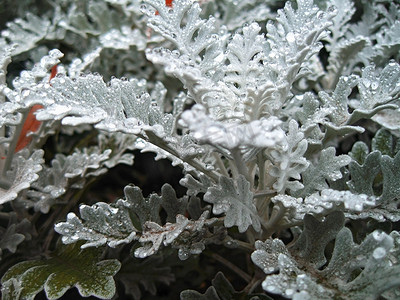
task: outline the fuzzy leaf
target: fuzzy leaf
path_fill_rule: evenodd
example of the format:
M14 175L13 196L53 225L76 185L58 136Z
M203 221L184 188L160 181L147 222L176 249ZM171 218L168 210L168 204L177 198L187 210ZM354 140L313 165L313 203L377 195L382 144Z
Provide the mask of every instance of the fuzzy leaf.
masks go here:
M17 55L25 52L35 47L37 43L45 38L51 25L50 21L46 18L41 18L31 13L27 13L26 18L24 19L17 19L7 24L8 29L1 31L1 36L5 38L16 45L15 49L13 51L13 55Z
M224 24L230 32L233 32L239 28L243 27L245 24L249 24L255 21L263 21L272 18L273 14L272 15L271 9L265 1L255 0L243 0L237 3L233 1L223 1L217 5L221 6L223 11L230 12L221 16L222 20L220 20L221 24Z
M178 257L182 260L186 260L192 255L196 255L200 254L204 250L206 245L212 243L221 243L225 239L226 235L225 230L220 230L214 229L212 233L207 229L215 223L217 219L215 218L208 219L209 215L209 211L205 210L196 221L192 221L185 227L185 231L180 234L178 238L173 241L172 246L174 248L179 248Z
M296 242L290 249L292 253L294 252L302 258L305 259L316 268L323 266L326 262L324 251L328 243L335 238L337 234L343 226L345 220L342 212L333 212L327 216L322 223L310 215L305 215L304 220L304 230Z
M206 193L208 188L210 187L212 183L211 184L210 178L209 178L203 174L200 174L199 179L198 181L189 174L188 173L185 177L180 180L180 184L188 189L187 194L191 196L195 196L199 193Z
M304 187L299 181L301 178L301 173L307 169L309 162L303 157L307 149L308 144L306 139L304 139L304 135L298 128L296 121L292 120L289 124L289 132L285 138L281 151L274 149L270 151L271 161L274 166L270 171L270 175L277 178L277 180L272 187L279 193L281 193L288 189L293 192Z
M161 189L161 201L160 201L163 208L167 213L167 222L173 222L178 214L184 215L184 214L186 210L188 200L187 197L177 198L176 195L175 191L172 186L168 184L164 184Z
M365 161L367 156L369 153L369 149L367 145L364 142L358 141L357 142L353 144L351 152L349 152L349 156L354 160L351 162L350 161L349 169L353 161L358 163L360 165L364 164Z
M343 39L330 51L330 55L328 60L329 64L328 69L328 74L326 79L331 87L335 84L339 75L342 74L343 70L346 69L346 65L362 51L366 47L370 45L370 42L368 38L362 36L358 36L351 39ZM346 7L346 5L339 5L342 7Z
M213 213L216 214L226 213L224 223L226 227L238 226L239 232L245 232L251 224L256 231L260 231L261 226L253 200L253 195L250 189L250 185L244 176L240 175L236 183L232 179L222 176L220 177L219 186L217 187L210 187L204 197L205 201L213 204Z
M301 196L306 196L311 194L315 191L326 189L328 185L326 181L327 180L335 181L342 178L341 168L349 164L351 160L350 156L344 155L335 156L335 148L330 147L321 151L321 155L317 164L310 164L307 170L302 173L303 181L304 188L294 194L296 197Z
M165 266L165 259L160 256L153 256L146 259L138 259L130 257L128 262L124 262L120 270L116 276L117 280L122 282L125 288L125 293L132 295L135 300L140 300L143 296L140 287L141 286L152 295L156 295L157 291L157 284L161 283L165 285L169 285L175 281L175 277L170 267Z
M70 187L80 188L85 181L86 177L103 175L107 170L104 166L105 162L110 158L111 150L106 148L103 153L98 147L92 147L88 149L86 148L80 151L77 148L74 153L68 156L58 153L51 162L51 167L45 166L39 174L39 180L32 184L33 189L27 191L27 199L22 199L19 201L28 206L34 206L36 210L40 211L43 213L48 213L50 209L68 189Z
M380 151L382 155L386 155L391 156L393 155L393 147L394 149L393 142L393 137L388 130L380 129L375 133L375 135L371 142L371 151Z
M363 218L371 217L379 221L383 221L387 219L392 221L396 221L400 219L400 215L397 206L399 202L397 197L398 193L399 172L398 171L399 158L400 156L398 151L394 159L386 155L381 155L380 151L375 151L368 154L363 165L360 165L356 162L352 161L349 166L351 180L347 183L351 191L358 193L363 193L369 195L374 195L378 196L375 207L365 209L361 212L358 217Z
M206 114L204 106L195 105L192 109L184 112L181 117L181 124L188 127L193 137L201 143L209 144L215 147L230 150L243 146L258 148L272 147L281 142L284 138L284 134L282 130L279 126L281 123L277 118L273 117L266 119L257 120L246 124L240 123L224 123L213 120L210 116Z
M354 161L350 162L349 167L350 172L351 176L351 180L347 183L349 187L352 192L361 193L369 195L374 195L374 192L373 188L375 179L379 172L380 172L381 154L378 150L370 153L365 157L365 160L362 165Z
M251 258L254 264L261 268L265 274L271 274L279 270L278 260L280 254L290 255L284 243L279 239L269 239L264 242L260 241L255 241L255 251L251 254Z
M144 198L141 191L139 187L133 186L129 186L129 185L125 187L124 192L126 197L132 204L132 210L138 217L140 222L140 226L143 226L147 221L151 221L156 223L161 224L159 213L161 204L161 200L159 196L153 194L148 198Z
M42 169L44 150L37 150L28 157L28 151L21 152L21 155L15 155L13 161L11 170L7 172L7 179L1 178L2 186L0 186L0 204L6 203L15 199L21 191L29 188L31 184L39 178L38 174ZM8 179L12 179L11 183Z
M400 192L400 184L399 186L400 178L400 152L398 152L394 158L392 158L386 155L383 155L381 161L381 166L383 177L383 191L380 197L380 202L385 202L387 203L396 199L397 199Z
M342 225L327 232L331 239L336 238L332 256L326 268L318 269L318 267L326 258L322 259L316 266L313 253L319 252L322 258L328 239L323 237L320 245L318 239L324 236L323 231L320 227L311 227L310 220L306 221L310 227L304 231L302 235L306 233L312 239L294 253L308 252L310 254L304 256L300 254L301 258L296 255L291 255L282 243L271 241L283 245L271 249L265 247L270 245L271 240L267 240L265 244L258 242L256 250L252 256L254 262L266 272L267 276L262 285L263 289L270 293L279 294L285 297L295 299L332 299L336 298L345 299L376 299L384 292L400 285L399 275L400 266L391 262L391 253L398 253L398 245L394 245L392 237L382 232L376 231L368 235L360 245L354 244L351 231L346 228L339 229L343 224L343 217L337 223ZM336 221L332 219L324 224ZM301 236L299 241L304 240ZM305 250L310 246L309 251Z
M206 228L214 224L216 220L216 218L208 219L209 212L205 211L197 221L189 220L185 217L178 214L176 217L176 223L166 223L163 227L153 222L146 222L143 227L143 231L139 241L143 246L135 250L135 256L139 258L144 258L153 255L159 250L162 245L166 246L171 244L175 248L179 248L178 257L182 260L186 260L191 255L200 254L204 249L206 244L213 241L213 237L209 235L207 237L208 232Z
M358 84L358 88L360 92L360 97L359 101L352 101L351 103L355 110L351 116L354 121L361 117L357 115L362 115L370 116L383 109L386 108L386 104L390 102L400 91L400 65L394 61L391 61L378 73L373 65L370 65L364 68L361 79ZM396 108L393 105L389 108Z
M215 287L212 286L208 288L204 294L202 294L196 291L192 290L186 290L181 292L180 295L180 299L185 300L221 300L221 299L218 295L217 291L216 291Z
M143 227L143 231L141 237L139 238L139 242L145 245L135 250L135 257L144 258L152 255L156 253L162 245L166 246L170 244L183 232L190 221L182 215L177 215L176 219L176 223L168 223L163 226L161 226L156 223L149 221L145 223Z
M31 240L32 236L32 230L33 228L31 222L25 219L18 223L16 214L13 212L9 214L9 222L8 226L4 229L0 227L0 261L1 257L2 250L6 249L12 253L15 253L19 244L26 240Z
M68 244L74 243L79 240L87 241L82 246L82 248L93 247L98 247L107 243L111 247L115 247L121 244L128 243L137 238L136 235L137 230L133 225L130 213L134 204L132 202L131 193L126 193L126 200L119 199L116 203L110 204L99 202L92 206L80 205L80 214L83 222L73 213L67 214L67 221L59 223L55 225L55 231L63 235L62 239L63 243ZM124 190L129 192L129 188Z
M222 272L218 272L212 281L212 286L209 287L204 294L198 292L193 290L186 290L180 293L180 300L209 300L237 300L247 298L245 299L262 300L272 300L269 296L262 294L249 294L245 291L241 292L237 292L229 281Z
M149 22L148 26L158 32L164 37L174 43L177 49L181 55L187 55L191 61L195 62L198 61L198 55L215 41L211 36L215 31L214 18L210 17L207 21L200 18L201 9L198 3L188 0L177 0L174 4L172 8L166 6L164 1L158 0L147 0L144 2L158 10L158 15L146 7L143 11L149 16ZM197 31L196 39L194 36Z
M281 107L286 101L288 97L292 83L300 76L299 72L303 63L320 50L322 46L319 41L325 37L327 33L327 28L332 24L330 20L334 17L335 12L332 6L326 12L320 11L310 0L297 0L297 10L294 10L288 1L283 9L278 11L276 26L273 22L267 22L267 36L270 49L268 56L268 69L265 75L272 79L273 82L279 83L274 96L268 95L277 99L269 99L269 111L273 111Z
M138 134L143 128L162 133L171 131L172 122L170 114L164 114L163 108L158 107L155 102L152 106L152 100L146 90L146 86L145 81L141 81L134 79L127 81L113 78L107 86L100 75L88 74L77 78L74 80L66 76L58 76L52 80L51 88L44 89L43 87L38 86L30 93L32 97L39 98L46 108L37 113L37 119L41 121L46 120L62 120L62 124L76 126L80 124L95 124L96 128L110 132L119 131L132 134Z
M350 115L348 111L348 98L353 88L357 85L358 81L358 76L350 76L348 77L341 77L338 82L334 91L331 96L325 92L320 92L319 95L324 104L330 111L330 117L332 122L336 125L345 125L349 119Z
M81 188L89 177L103 175L107 170L107 168L111 168L120 163L129 164L133 164L133 154L123 153L128 149L133 149L133 142L136 138L125 135L121 133L115 133L111 134L98 134L99 146L94 146L80 150L76 149L75 152L67 156L59 153L55 155L55 157L51 162L51 166L45 166L40 173L39 178L36 182L32 184L32 188L26 193L27 198L21 198L18 201L29 207L32 206L38 211L44 213L48 213L51 207L58 203L63 203L62 195L70 188Z
M23 299L33 299L38 293L44 289L48 299L58 299L63 296L66 291L72 287L76 287L82 297L95 296L101 299L109 299L115 294L115 284L112 277L117 273L120 268L120 263L116 260L100 260L102 248L81 249L79 244L72 244L74 245L62 246L47 260L25 261L17 264L10 268L2 278L2 284L8 284L9 280L17 280L21 287L20 297ZM3 293L5 291L3 286Z
M261 76L263 69L261 61L265 59L263 51L266 42L263 35L259 34L261 28L257 23L253 23L248 26L243 26L243 34L238 33L233 35L231 40L227 46L227 53L226 58L230 64L226 67L224 81L239 98L242 95L246 96L248 87L252 88L258 82L254 81Z
M353 15L355 11L354 3L350 0L331 0L328 2L336 7L337 13L332 19L332 25L329 27L330 33L325 39L328 43L326 47L329 52L338 47L337 43L342 39L350 26L349 22L350 22Z

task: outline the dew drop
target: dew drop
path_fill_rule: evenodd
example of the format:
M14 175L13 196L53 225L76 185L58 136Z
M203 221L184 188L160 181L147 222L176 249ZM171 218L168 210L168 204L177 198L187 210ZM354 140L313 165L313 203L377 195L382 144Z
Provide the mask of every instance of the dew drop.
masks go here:
M371 85L371 89L373 90L377 90L379 86L380 85L376 82L373 82Z
M381 241L385 238L385 234L382 232L378 231L374 231L372 234L373 238L377 241Z
M178 254L179 259L182 260L187 260L189 257L190 256L187 250L181 249L179 249Z
M295 41L295 36L293 32L289 32L288 34L287 32L286 39L288 42L288 43L292 44L295 43L296 39Z
M285 294L289 297L290 297L296 292L294 291L296 290L292 289L289 288L285 290Z
M267 291L273 293L277 293L279 292L276 286L271 285L267 285L263 283L263 288Z
M386 251L383 247L379 247L375 249L373 253L373 257L378 260L384 258L386 255Z

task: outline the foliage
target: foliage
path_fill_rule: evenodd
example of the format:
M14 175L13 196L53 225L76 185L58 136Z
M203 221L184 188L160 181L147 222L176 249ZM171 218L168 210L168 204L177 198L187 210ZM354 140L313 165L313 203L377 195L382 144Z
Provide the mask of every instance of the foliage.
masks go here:
M236 0L85 0L81 1L31 0L20 6L6 0L0 9L0 140L0 271L3 299L32 299L43 296L51 299L93 296L104 299L272 299L281 297L295 299L396 299L400 297L400 234L398 230L400 197L400 5L398 1L306 0L286 1Z

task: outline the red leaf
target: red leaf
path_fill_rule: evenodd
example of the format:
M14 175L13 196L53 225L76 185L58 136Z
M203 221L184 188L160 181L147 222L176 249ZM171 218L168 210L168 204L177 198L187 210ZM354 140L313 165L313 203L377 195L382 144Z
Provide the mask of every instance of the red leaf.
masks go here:
M165 5L168 7L172 7L173 0L165 0ZM160 13L157 11L154 13L157 15Z
M36 111L43 108L43 106L38 104L37 104L33 106L32 106L23 125L22 129L17 142L15 150L15 153L18 152L23 149L31 142L32 138L33 137L27 135L30 133L35 132L40 128L41 122L36 119L35 114ZM56 65L52 67L50 76L49 81L55 77L57 73L57 65Z
M24 148L31 142L32 138L33 137L27 135L31 132L36 132L39 128L41 124L41 122L37 120L34 113L43 107L43 106L38 104L33 106L32 106L29 112L22 129L15 149L15 153L23 149Z

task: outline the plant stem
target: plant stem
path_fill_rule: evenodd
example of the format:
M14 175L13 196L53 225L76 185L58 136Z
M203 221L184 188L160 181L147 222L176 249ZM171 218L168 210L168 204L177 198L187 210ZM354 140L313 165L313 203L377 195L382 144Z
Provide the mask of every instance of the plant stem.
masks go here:
M219 174L214 171L206 169L201 163L193 159L188 159L180 157L178 153L168 144L154 133L150 131L146 131L146 135L140 134L137 135L137 136L150 143L158 147L172 155L176 157L195 168L197 170L205 174L211 178L216 182L218 182L219 176ZM196 176L196 174L192 175Z
M247 181L251 182L249 174L248 169L244 161L239 148L235 148L231 150L231 153L235 162L236 167L239 173L245 177Z
M229 177L229 174L219 154L215 152L213 152L213 155L216 160L217 165L219 168L223 176L228 177Z
M251 282L252 277L239 268L228 260L216 253L212 253L210 256L214 259L227 267L237 274L239 276L247 283Z
M275 225L281 220L284 215L286 211L286 209L279 203L273 207L273 210L270 218L265 229L266 229L265 235L269 237L270 235L271 237L272 233L276 231Z
M265 186L265 161L263 157L263 153L261 150L257 155L258 174L259 178L258 179L258 185L257 189L260 190L264 190Z

